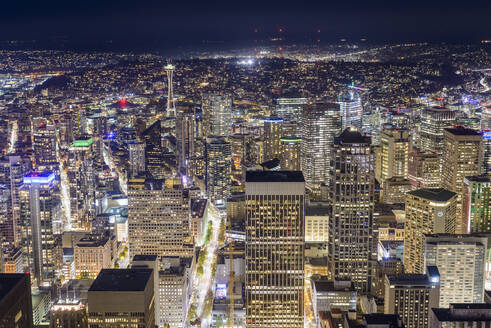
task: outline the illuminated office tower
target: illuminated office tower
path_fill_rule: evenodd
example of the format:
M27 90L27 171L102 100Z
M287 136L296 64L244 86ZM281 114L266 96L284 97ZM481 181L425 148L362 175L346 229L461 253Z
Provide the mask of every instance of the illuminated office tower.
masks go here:
M253 149L254 145L254 140L252 135L248 134L235 134L228 139L231 145L231 149L233 162L235 169L241 171L241 164L249 164L254 163Z
M103 269L88 290L88 309L89 315L88 319L89 327L105 328L122 327L144 327L146 328L155 327L155 301L154 278L153 269L147 268L139 268L135 269Z
M68 161L68 170L67 174L69 182L70 211L71 215L71 223L76 228L90 231L90 226L89 219L91 215L95 213L95 180L93 148L93 138L85 140L75 140L69 148Z
M456 204L457 198L455 193L441 188L435 189L419 189L406 193L406 205L405 209L406 215L405 219L403 264L406 273L423 273L424 269L424 261L423 257L424 247L424 234L441 233L454 233L455 229L456 213Z
M50 310L50 328L88 328L88 315L86 306L81 301L77 300L64 300L60 299L57 303L53 304Z
M219 136L230 136L232 133L232 99L229 95L209 94L205 94L202 98L202 137L207 137L212 135Z
M483 108L481 120L481 130L490 131L491 129L491 106L489 105L488 105Z
M335 137L341 132L341 122L339 105L335 103L317 103L306 106L303 113L302 124L302 143L301 145L302 169L307 185L312 186L318 186L329 181L329 175L330 163L333 159L331 147Z
M146 167L147 171L156 179L164 178L165 173L164 158L164 150L162 144L162 134L161 121L157 121L142 132L142 141L144 141L146 145L145 151Z
M301 162L300 158L301 148L301 138L293 136L286 136L281 138L281 153L280 160L281 164L280 165L282 170L297 171L301 170Z
M477 131L460 127L458 128L450 128L444 130L444 139L442 175L442 187L457 193L457 210L456 215L457 219L456 228L456 233L463 233L467 231L467 221L463 220L467 217L463 215L463 200L464 178L467 176L479 175L481 171L482 155L482 137Z
M229 142L225 141L225 138L212 136L207 138L206 147L206 190L211 201L216 204L224 204L230 195L230 189L231 183L230 179L231 169L231 147Z
M387 129L380 132L380 149L378 153L379 158L376 163L380 163L379 167L376 167L376 177L380 184L381 184L387 179L397 176L407 178L408 176L408 168L409 154L411 150L411 145L412 141L408 130L404 129Z
M352 89L351 89L338 97L338 102L340 106L341 125L341 129L344 130L347 128L353 127L361 131L362 125L362 115L363 111L362 106L361 99L357 93Z
M482 174L491 175L491 131L481 131L483 138L482 143L483 149L483 153Z
M185 243L190 234L189 227L190 214L189 205L189 200L180 185L175 185L171 188L164 188L162 180L148 179L133 179L129 181L128 190L128 231L129 251L131 256L138 254L145 255L157 255L158 257L175 256L188 256L192 255L193 250Z
M333 162L331 174L330 191L331 210L329 230L330 235L329 242L329 252L331 271L337 279L347 279L353 281L357 290L363 292L370 292L371 280L371 260L373 245L373 217L374 195L373 155L370 137L362 136L359 132L346 129L335 140L332 148L333 156Z
M385 204L390 204L405 203L406 199L406 195L405 194L409 191L414 190L409 180L399 176L395 176L389 179L385 179L382 185L383 186L382 191L382 202Z
M264 152L263 161L268 161L281 158L281 142L283 123L283 119L279 118L275 118L271 117L264 120Z
M471 232L486 233L491 232L491 176L482 175L480 176L472 176L464 178L463 203L463 208L464 220L467 224L468 229L464 232Z
M73 123L73 136L74 140L83 138L84 134L85 136L87 132L87 125L86 110L79 106L77 107L72 109Z
M298 94L296 95L285 95L281 97L276 100L276 105L274 111L275 116L282 118L286 121L291 121L297 123L298 127L301 127L302 117L303 117L302 113L305 106L308 102L308 98L302 96L302 94Z
M73 122L72 117L71 115L67 113L60 116L60 117L57 124L58 128L59 135L60 147L65 148L67 148L73 141Z
M440 187L441 180L440 165L440 155L431 152L423 153L414 151L409 154L408 174L408 178L414 189L425 188L436 188Z
M3 239L3 246L12 249L17 245L21 237L19 226L20 220L19 191L23 183L24 176L29 172L30 162L21 158L20 156L12 155L8 155L0 160L0 184L3 186L2 191L2 206L4 215L0 219L0 234Z
M25 236L24 245L28 254L30 270L34 284L38 286L48 284L55 279L55 246L55 237L53 233L53 228L55 221L61 221L59 217L60 213L61 204L59 196L59 183L54 173L50 172L43 172L41 173L31 173L25 176L23 180L23 185L20 192L21 214L21 220Z
M425 236L425 243L424 250L426 266L437 266L440 274L440 295L439 308L446 307L453 303L482 303L484 299L484 283L485 267L487 263L486 255L487 249L488 237L477 235L464 235L434 234Z
M304 327L304 211L305 183L301 171L247 171L246 176L246 287L246 327L250 328L277 327Z
M146 168L145 149L145 142L133 142L128 144L129 154L129 174L130 178L134 178L140 174L145 172Z
M188 175L187 170L189 160L193 157L195 152L194 147L194 143L196 135L196 131L195 114L192 112L188 112L178 111L176 119L176 129L177 149L179 169L179 172L185 175Z
M49 170L57 171L59 165L56 154L56 127L53 123L42 117L32 118L32 143L34 162L36 170L40 171Z
M422 120L419 132L419 150L423 152L435 152L439 154L442 153L443 149L444 129L454 126L456 118L456 112L452 110L442 107L430 107L424 109L421 113L421 120Z
M439 304L440 276L437 267L428 267L425 274L409 274L387 275L385 281L384 314L398 314L407 328L430 328L430 314L432 308L437 308Z

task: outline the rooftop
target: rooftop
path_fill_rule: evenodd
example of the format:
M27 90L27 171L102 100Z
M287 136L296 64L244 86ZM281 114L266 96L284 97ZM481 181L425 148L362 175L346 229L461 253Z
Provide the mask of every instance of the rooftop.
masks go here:
M359 131L355 130L350 130L350 128L346 128L338 137L335 137L335 143L342 144L356 144L363 143L370 144L371 142L371 138L367 136L363 136Z
M465 128L461 126L453 128L445 128L445 132L446 131L454 135L461 136L477 136L480 138L481 138L481 134L477 131L472 129Z
M418 197L433 201L444 202L448 201L449 200L457 194L455 193L447 190L443 188L421 188L423 189L419 189L407 192L407 194Z
M436 318L441 322L449 321L452 322L462 321L466 322L471 321L491 321L491 304L484 303L480 303L464 304L458 303L460 304L451 304L449 308L433 308L432 310Z
M158 257L156 256L158 255L150 255L142 254L141 254L134 255L133 260L134 261L156 261Z
M491 182L491 176L489 175L480 175L478 176L466 176L465 179L471 182Z
M246 182L305 182L303 175L301 171L246 171Z
M388 275L387 278L388 279L390 284L393 285L425 285L430 286L432 285L427 275L425 274L400 274L398 275Z
M1 300L24 279L28 278L30 276L27 274L9 274L3 273L1 274L0 275L0 300Z
M89 292L100 291L122 292L137 291L144 291L149 279L152 277L153 271L152 269L138 268L140 269L102 269L97 277L90 287Z

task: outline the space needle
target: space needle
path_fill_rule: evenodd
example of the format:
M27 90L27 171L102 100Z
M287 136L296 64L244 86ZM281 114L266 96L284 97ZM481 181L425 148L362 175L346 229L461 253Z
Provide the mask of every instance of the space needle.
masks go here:
M167 107L167 111L166 115L169 117L175 117L176 115L176 111L173 93L173 75L175 68L175 66L170 63L163 68L165 69L167 73L168 83L168 92Z

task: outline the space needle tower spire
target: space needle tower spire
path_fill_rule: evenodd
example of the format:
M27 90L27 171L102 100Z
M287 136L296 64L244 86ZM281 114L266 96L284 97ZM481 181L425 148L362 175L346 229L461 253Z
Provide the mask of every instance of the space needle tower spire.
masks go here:
M163 68L165 69L167 73L168 83L168 92L167 107L167 111L166 115L169 117L175 117L176 115L176 109L174 100L173 87L173 75L175 68L175 66L170 63Z

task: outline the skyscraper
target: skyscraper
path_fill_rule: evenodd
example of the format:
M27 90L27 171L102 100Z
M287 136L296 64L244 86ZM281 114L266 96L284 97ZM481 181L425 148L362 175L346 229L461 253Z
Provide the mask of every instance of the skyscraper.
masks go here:
M369 291L371 286L371 260L373 248L373 218L374 194L373 154L369 137L362 136L360 132L347 129L342 132L340 136L335 138L332 150L333 161L330 186L330 199L332 207L329 230L330 235L329 242L329 251L331 270L335 278L345 278L353 281L358 291L365 292Z
M464 178L467 176L479 175L481 171L482 155L482 151L481 147L482 141L482 136L476 131L460 127L445 129L444 132L443 164L442 171L442 187L457 193L457 210L456 215L457 219L456 226L456 233L463 233L467 231L467 224L466 215L463 214L463 200Z
M384 314L398 314L407 328L430 328L430 317L431 309L438 307L439 303L440 277L437 267L428 267L425 274L409 274L389 275L385 277L385 286L384 309Z
M42 117L32 118L32 145L34 153L34 161L36 170L41 171L48 170L57 171L59 165L56 154L56 128L54 124L48 120Z
M202 98L202 137L207 137L212 135L219 136L230 136L232 133L232 99L229 95L209 94L204 94Z
M29 166L30 161L22 159L20 156L12 155L8 155L0 160L0 184L4 186L2 189L2 204L3 214L0 220L0 233L3 238L4 246L13 250L14 245L17 245L21 237L19 228L20 216L19 191L23 183L23 177L29 172L30 164Z
M320 186L320 184L329 181L329 174L330 162L334 159L331 148L334 139L341 131L341 122L339 105L334 103L317 103L306 106L303 113L302 124L302 130L301 159L302 169L307 185L312 186Z
M146 163L145 154L145 142L132 142L128 144L129 156L129 174L130 178L134 178L140 174L145 172Z
M179 111L177 115L176 122L176 129L177 149L179 169L182 174L188 175L187 170L188 165L188 161L194 156L194 144L196 136L196 132L195 113L189 112Z
M281 143L282 131L283 119L271 117L264 120L264 152L263 161L268 161L281 158Z
M216 204L224 204L230 195L230 187L231 183L230 179L231 167L231 147L229 142L225 141L225 138L212 136L207 138L206 147L206 190L211 201Z
M33 314L31 294L31 286L29 276L28 274L8 274L2 273L0 276L1 285L0 283L0 327L31 328L33 327Z
M168 83L167 87L168 91L167 104L167 108L166 115L169 117L175 117L176 115L176 109L173 88L173 75L175 68L175 66L169 63L163 68L166 70Z
M440 157L438 154L431 152L423 153L414 151L409 154L408 177L414 189L425 188L436 188L440 187L441 178L440 167Z
M147 255L156 255L160 257L173 256L188 256L192 255L193 250L187 246L186 242L189 238L190 234L189 227L190 213L189 208L189 201L184 192L181 185L175 185L171 188L164 189L162 180L146 179L134 179L129 181L128 192L128 231L129 251L131 256L138 254Z
M95 178L94 163L93 138L85 139L75 140L69 148L68 165L68 170L67 174L69 182L71 224L75 227L89 231L90 229L89 219L95 212Z
M165 168L164 163L164 159L163 155L164 151L162 144L162 131L161 122L162 121L158 120L151 125L142 132L142 140L145 142L146 146L145 150L146 168L151 175L156 179L164 178Z
M483 149L483 157L482 170L482 174L491 175L491 131L481 131L483 139L482 141Z
M376 169L376 177L380 184L381 184L387 179L397 176L405 178L408 178L408 170L409 156L411 149L412 140L408 130L404 129L387 129L380 132L380 149L377 155L381 158L376 162L381 164Z
M457 198L455 193L444 189L439 188L437 189L419 189L406 193L406 218L404 234L404 267L406 273L423 273L424 269L424 260L423 256L424 248L424 234L441 233L454 233L455 229L456 213L456 202Z
M304 299L304 211L305 183L302 173L298 171L247 171L246 176L246 210L247 214L246 241L246 327L303 327L304 323L303 307Z
M281 152L280 165L282 170L300 171L301 167L301 138L293 136L285 136L281 138Z
M443 129L452 127L455 124L456 112L443 107L430 107L424 109L421 114L421 118L422 120L419 132L419 150L423 152L435 152L439 154L443 152Z
M484 284L485 266L487 261L486 257L488 237L476 235L460 235L436 234L425 236L425 245L424 249L426 266L437 266L440 274L440 296L439 307L447 307L453 303L482 303L484 299Z
M305 97L301 94L289 94L287 95L283 95L276 100L276 105L274 110L275 116L282 118L287 121L297 122L298 127L301 127L302 117L303 117L302 113L305 106L308 102L308 98Z
M463 208L464 220L467 224L468 229L464 232L468 232L475 233L473 232L484 233L491 232L491 176L482 175L480 176L472 176L464 178L463 203Z
M55 238L53 232L54 221L61 220L55 216L59 215L60 203L58 181L55 174L51 172L44 172L40 173L34 172L24 176L20 197L21 207L21 220L24 224L25 241L25 245L34 282L38 287L55 279Z
M341 129L344 130L347 128L355 128L361 131L362 125L362 116L363 110L360 96L352 89L339 96L338 101L340 105Z

